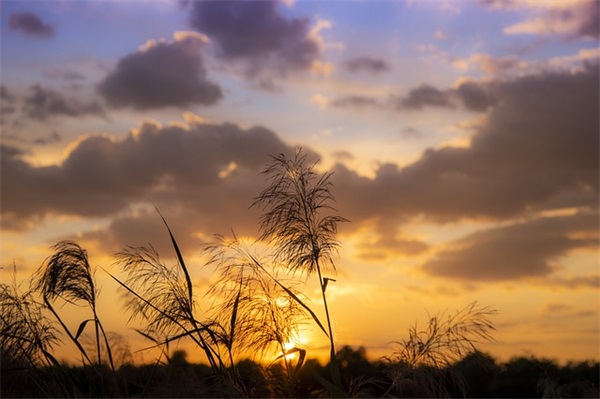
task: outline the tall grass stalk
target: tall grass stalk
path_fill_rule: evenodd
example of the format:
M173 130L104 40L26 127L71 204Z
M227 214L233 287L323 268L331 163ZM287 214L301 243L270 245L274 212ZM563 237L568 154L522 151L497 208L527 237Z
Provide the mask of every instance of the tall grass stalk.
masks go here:
M96 348L97 369L100 379L100 389L104 389L102 368L103 360L101 347L103 342L105 346L108 359L108 364L112 373L114 386L116 390L116 374L109 341L97 312L97 298L98 292L88 258L87 252L77 244L71 241L61 241L52 247L55 253L45 261L34 276L33 288L41 293L45 305L54 316L70 339L76 346L87 363L92 366L94 365L87 352L79 340L87 325L91 321L94 325L95 344ZM54 307L53 303L58 297L71 304L83 302L89 307L92 313L92 318L81 322L76 333L72 333Z
M280 276L275 266L268 261L269 259L258 255L253 248L242 243L234 236L230 240L218 235L218 243L205 246L205 252L208 256L207 266L215 266L218 277L211 285L208 293L216 305L213 310L215 325L220 326L222 340L230 355L234 353L255 353L254 357L262 358L274 350L282 354L274 360L282 360L288 377L289 393L293 390L293 381L297 372L304 362L306 350L296 346L290 347L297 339L301 325L305 323L311 315L302 295L295 287L299 282L295 279ZM298 357L295 366L287 356L296 353Z
M402 389L408 386L417 387L417 392L408 392L414 394L437 397L446 396L447 382L449 382L461 391L465 393L465 388L460 376L452 372L452 365L464 357L475 352L479 344L494 341L492 334L495 329L490 317L496 314L496 310L488 306L482 307L476 301L450 315L444 312L430 316L426 328L419 328L417 322L409 328L409 335L407 339L393 342L394 348L392 355L386 359L393 367L391 389Z
M12 285L1 283L0 288L0 352L2 356L2 366L17 367L24 365L34 367L44 364L49 365L53 364L50 352L51 348L59 342L57 331L49 320L43 313L43 307L35 298L31 290L22 292L16 282L16 268L15 266Z
M167 266L161 261L157 252L151 247L128 247L115 255L118 263L127 273L127 278L123 281L111 274L114 279L120 284L123 296L126 300L126 309L131 313L130 320L140 318L147 322L146 326L140 332L147 338L158 344L163 344L186 337L192 339L197 346L203 350L211 367L217 372L223 365L221 359L212 347L203 333L211 334L209 327L203 324L199 325L195 318L193 296L191 302L185 279L181 274L181 268L179 264L172 267Z
M257 196L253 204L263 210L260 221L261 239L266 240L274 246L276 260L281 262L293 271L309 276L316 273L318 277L327 324L328 336L330 343L330 360L332 379L337 386L341 387L341 380L338 363L336 357L335 345L326 293L328 279L323 276L323 266L328 265L335 269L333 257L339 246L336 236L338 223L348 221L342 217L338 216L331 204L335 201L331 191L330 172L319 176L314 171L314 165L307 165L306 156L301 150L296 150L291 160L282 154L272 158L272 162L263 171L270 185Z

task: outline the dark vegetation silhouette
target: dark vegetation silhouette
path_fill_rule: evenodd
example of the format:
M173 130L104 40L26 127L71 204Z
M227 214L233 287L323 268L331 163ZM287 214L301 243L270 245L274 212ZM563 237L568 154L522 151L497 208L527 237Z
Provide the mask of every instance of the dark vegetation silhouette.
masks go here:
M173 248L176 264L166 265L152 246L126 247L115 255L118 275L102 270L118 283L130 319L140 321L144 327L136 331L148 340L148 348L158 348L160 353L154 364L134 365L128 343L119 335L105 330L98 316L97 301L99 291L85 250L75 242L61 241L24 289L15 282L0 285L1 397L447 397L456 396L479 397L598 397L598 363L588 362L559 366L551 361L532 358L516 358L502 365L476 349L479 344L492 340L494 309L471 304L453 314L440 313L430 316L424 327L410 326L407 337L391 344L391 355L371 363L365 349L345 346L337 351L325 289L332 283L338 246L336 236L338 224L347 221L334 210L330 174L317 175L300 149L290 159L283 155L274 156L263 172L268 184L251 205L261 210L259 244L239 239L233 232L231 237L217 236L215 242L202 247L206 267L213 269L217 279L201 294L210 296L212 307L199 309L196 290L174 234L160 213ZM296 345L299 327L308 323L314 324L329 341L329 361L324 366L310 357L310 349ZM62 331L62 339L71 343L80 354L80 364L74 366L58 362L53 352ZM89 308L89 316L80 322L76 330L68 326L61 315L66 303ZM185 351L169 349L171 343L182 340L191 341L206 360L206 364L190 364ZM303 293L309 279L316 279L320 287L322 312L316 310Z

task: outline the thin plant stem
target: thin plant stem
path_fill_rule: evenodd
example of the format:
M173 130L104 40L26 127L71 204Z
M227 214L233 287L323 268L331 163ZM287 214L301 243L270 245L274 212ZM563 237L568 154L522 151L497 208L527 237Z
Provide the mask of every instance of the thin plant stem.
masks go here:
M323 301L327 322L329 334L330 346L330 363L331 371L333 382L337 385L341 387L341 378L335 350L335 346L329 313L325 290L325 286L323 282L320 265L318 259L315 261L318 275Z

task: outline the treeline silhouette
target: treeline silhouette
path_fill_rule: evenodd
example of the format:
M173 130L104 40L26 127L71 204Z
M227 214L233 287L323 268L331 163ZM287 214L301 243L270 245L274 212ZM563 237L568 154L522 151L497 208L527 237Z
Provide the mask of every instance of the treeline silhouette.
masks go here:
M570 362L562 366L551 360L532 357L516 357L503 363L482 352L475 352L446 368L418 367L383 360L369 361L365 348L344 346L337 354L343 384L354 397L460 397L487 398L599 398L600 363L596 361ZM325 397L329 395L320 381L329 375L328 365L322 365L316 360L309 358L298 372L291 387L282 363L267 365L245 359L237 362L236 368L240 378L235 382L240 385L234 387L216 378L209 365L188 363L185 351L175 350L165 362L147 365L124 364L116 372L120 397L240 397ZM1 397L62 397L64 387L58 387L64 381L77 382L70 388L74 397L97 397L97 374L85 367L63 365L60 369L54 366L42 369L20 368L2 368ZM105 384L104 396L112 396L109 384ZM400 383L390 384L390 376L399 377ZM431 391L433 380L436 390Z

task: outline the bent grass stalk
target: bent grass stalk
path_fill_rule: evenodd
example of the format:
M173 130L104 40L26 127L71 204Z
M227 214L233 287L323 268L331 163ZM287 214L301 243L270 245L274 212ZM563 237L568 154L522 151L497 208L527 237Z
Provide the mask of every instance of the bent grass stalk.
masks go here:
M79 340L85 328L91 320L94 324L94 329L97 364L96 370L100 378L100 389L104 390L102 367L103 362L101 346L103 341L106 348L109 366L112 373L114 388L117 389L117 379L110 344L97 312L97 289L86 251L77 244L71 241L61 241L52 247L55 253L45 261L34 276L33 282L34 290L40 291L45 305L59 323L69 338L76 346L85 360L92 366L94 365L85 349ZM58 297L68 303L75 304L82 301L91 309L93 318L81 322L74 336L52 304Z
M275 257L293 271L309 275L317 273L327 322L327 333L330 343L330 367L334 384L341 388L341 378L335 350L334 338L326 295L327 280L322 276L322 262L324 261L334 268L333 255L339 245L336 239L337 224L348 220L335 214L335 209L329 204L335 200L331 192L330 174L325 174L320 177L312 170L314 166L306 166L306 156L299 148L292 159L288 159L282 154L272 158L272 163L264 169L263 173L270 183L255 199L253 206L259 206L263 211L260 222L261 238L271 243L275 249Z

